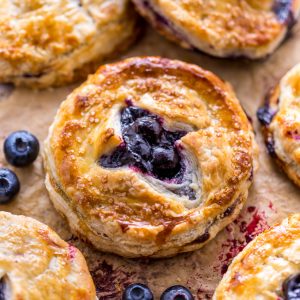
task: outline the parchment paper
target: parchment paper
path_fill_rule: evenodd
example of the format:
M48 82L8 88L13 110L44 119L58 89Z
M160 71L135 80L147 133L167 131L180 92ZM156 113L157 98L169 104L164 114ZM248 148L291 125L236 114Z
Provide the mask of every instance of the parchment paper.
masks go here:
M163 290L171 285L180 284L189 287L197 299L210 299L215 287L225 271L232 258L257 234L275 222L279 221L290 213L300 212L300 200L299 193L300 189L294 186L267 155L256 117L256 111L268 89L275 84L286 71L300 61L300 24L294 28L292 34L278 50L268 59L255 62L240 60L225 60L212 58L203 54L184 50L162 38L148 27L142 36L125 56L148 55L158 55L194 63L212 71L232 84L243 106L252 119L257 133L256 137L260 147L260 167L257 173L245 208L238 219L224 230L205 247L193 253L183 254L170 259L152 260L128 260L116 256L95 251L88 245L72 236L66 223L56 212L50 202L44 186L44 177L41 156L37 159L33 166L23 169L15 169L21 181L21 190L17 198L10 205L1 205L0 209L33 217L51 226L63 238L76 246L84 253L97 288L99 299L120 299L121 293L125 286L132 282L140 282L150 285L157 300ZM0 141L1 147L6 136L13 131L22 129L27 130L37 135L42 145L59 104L76 85L57 89L37 92L24 89L16 89L11 86L0 86ZM2 149L0 149L0 166L6 166L14 169L5 162Z

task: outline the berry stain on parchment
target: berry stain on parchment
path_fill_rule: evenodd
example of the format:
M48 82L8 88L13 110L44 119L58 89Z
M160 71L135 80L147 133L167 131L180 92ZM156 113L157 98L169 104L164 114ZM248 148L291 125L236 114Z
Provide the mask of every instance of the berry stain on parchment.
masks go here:
M227 271L228 267L235 256L244 249L246 245L254 239L260 233L269 228L266 216L266 210L277 212L276 211L271 201L265 211L260 208L252 206L247 207L241 215L232 223L225 228L225 240L222 242L220 251L216 258L216 262L212 267L212 272L216 274L220 277ZM126 267L115 267L104 260L96 264L96 265L91 272L96 288L99 300L105 300L120 299L123 291L128 285L135 282L139 278L139 274L132 272L126 270ZM210 288L203 285L194 292L195 299L202 300L211 299L214 291ZM200 272L198 273L192 278L199 277L200 281L204 281ZM189 286L189 281L186 286L195 291L195 287Z
M225 228L225 239L221 245L219 254L217 256L216 263L212 267L212 272L221 278L226 272L234 257L242 251L246 246L250 242L258 235L269 228L266 215L270 211L277 213L271 201L265 210L254 206L247 207L241 215L233 222ZM203 300L211 299L214 292L210 287L204 285L197 289L196 299ZM196 275L202 283L205 280L200 272Z

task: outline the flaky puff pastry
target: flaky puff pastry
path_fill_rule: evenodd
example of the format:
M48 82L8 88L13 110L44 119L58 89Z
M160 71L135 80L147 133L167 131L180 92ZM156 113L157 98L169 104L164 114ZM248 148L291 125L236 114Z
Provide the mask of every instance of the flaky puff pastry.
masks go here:
M246 247L233 261L216 290L213 299L216 300L250 300L254 299L269 300L275 300L282 299L282 285L287 278L300 272L300 262L299 258L300 252L300 214L295 214L283 220L282 223L264 232L258 236L250 243Z
M96 300L96 295L95 288L84 258L79 250L63 241L56 233L47 226L31 218L23 216L18 216L5 212L0 212L0 275L1 279L0 286L0 291L1 299L12 300L49 300Z
M273 52L284 39L288 31L294 24L299 14L300 4L300 0L290 0L286 1L274 0L164 0L133 0L139 12L160 32L168 38L176 42L186 48L200 50L214 56L223 57L247 57L253 59L264 57Z
M197 66L157 57L136 57L113 64L103 66L82 85L71 93L62 104L49 131L44 153L46 173L46 185L55 206L67 219L74 233L91 242L96 248L128 257L163 257L200 248L236 217L245 202L253 176L254 162L257 152L251 125L229 85L211 73ZM99 158L112 151L119 145L124 144L120 130L120 113L129 103L157 115L168 130L180 130L188 132L176 144L186 165L186 176L181 184L186 184L195 192L196 198L192 200L187 196L176 193L182 185L164 181L129 167L112 168L100 167Z
M300 64L299 64L293 68L282 78L280 82L275 88L271 90L266 99L265 105L258 110L258 117L262 125L265 140L269 154L271 155L287 174L293 182L300 186Z
M129 0L17 0L0 0L0 82L29 86L35 88L43 88L51 86L57 86L72 82L85 77L90 73L95 71L99 62L126 48L134 38L138 28L136 26L137 17Z

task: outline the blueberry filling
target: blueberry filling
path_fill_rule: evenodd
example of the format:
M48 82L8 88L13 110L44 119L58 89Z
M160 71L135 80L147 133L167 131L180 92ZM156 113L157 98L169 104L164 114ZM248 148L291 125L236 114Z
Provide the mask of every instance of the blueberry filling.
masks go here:
M273 10L277 17L279 21L286 24L290 27L291 27L294 25L295 21L295 19L292 12L292 2L294 1L288 0L276 0L273 6Z
M5 289L6 287L5 282L3 276L0 281L0 300L4 300L6 299L5 294Z
M184 172L184 166L181 162L181 159L176 142L187 133L178 131L174 132L168 131L163 128L161 119L157 116L145 110L133 106L129 106L122 110L121 115L121 130L124 143L117 147L111 154L100 157L100 165L104 167L114 168L127 165L139 169L141 172L150 174L161 180L170 180L175 179L180 180Z
M272 138L268 138L268 141L267 139L266 144L267 150L270 156L275 157L276 157L276 154L274 140Z
M184 177L186 172L186 165L183 160L177 141L188 133L181 131L169 131L164 128L162 119L146 110L130 105L121 111L121 118L120 118L123 143L116 148L112 153L100 157L99 163L102 167L111 168L116 168L124 166L128 166L140 172L153 177L162 181L178 184L182 183ZM183 186L178 190L172 191L181 196L187 196L192 200L196 199L195 191L188 186Z
M188 45L190 49L192 49L196 50L196 49L183 34L178 31L172 23L159 12L157 11L149 0L139 0L138 2L137 0L137 5L143 6L147 11L151 13L155 21L157 26L163 28L167 31L174 35L177 39L183 41Z
M285 300L299 300L300 298L300 273L295 275L294 275L287 278L284 282L282 286L283 293L284 297Z
M265 126L269 125L272 121L273 118L275 114L275 112L271 111L271 109L267 106L262 106L264 107L260 107L257 112L257 117L260 122L263 126Z

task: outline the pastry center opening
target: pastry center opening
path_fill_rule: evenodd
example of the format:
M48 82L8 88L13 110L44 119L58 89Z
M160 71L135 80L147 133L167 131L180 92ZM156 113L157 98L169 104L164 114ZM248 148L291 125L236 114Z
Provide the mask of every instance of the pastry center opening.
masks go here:
M136 171L153 177L168 184L181 184L185 176L187 166L183 158L178 140L179 140L188 133L185 131L170 131L164 128L162 118L146 110L130 105L122 110L120 119L123 142L111 153L103 155L99 160L99 164L103 167L110 168L116 168L124 166L128 166ZM176 194L188 196L192 201L196 198L194 190L185 184L183 187L176 191Z
M101 166L111 168L121 167L127 165L133 167L142 172L153 176L161 180L174 180L178 181L182 176L185 168L181 162L180 150L176 142L187 133L179 130L172 132L164 129L162 125L162 120L157 116L143 109L133 106L129 106L122 110L121 115L121 127L122 137L124 142L115 149L111 154L102 156L100 159Z

